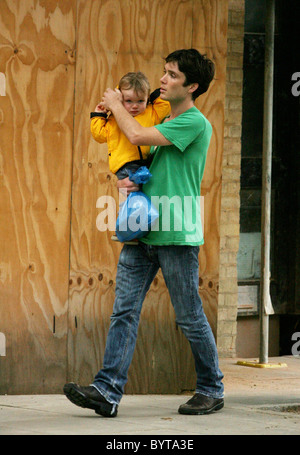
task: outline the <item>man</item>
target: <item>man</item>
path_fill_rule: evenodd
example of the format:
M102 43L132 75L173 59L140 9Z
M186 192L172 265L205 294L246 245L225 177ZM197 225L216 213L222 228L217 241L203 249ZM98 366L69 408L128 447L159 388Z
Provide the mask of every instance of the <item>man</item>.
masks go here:
M189 341L195 361L195 367L197 376L196 393L188 402L180 406L178 412L184 414L207 414L220 409L224 406L222 376L218 363L218 356L214 338L202 307L202 303L198 293L198 261L199 245L204 244L199 211L200 187L205 165L206 156L212 132L211 124L194 105L195 99L207 90L214 76L214 64L195 49L184 49L171 53L166 59L164 75L161 79L161 98L170 102L171 110L170 116L160 125L146 128L141 126L124 109L118 92L109 89L105 92L102 102L107 109L111 110L120 128L134 145L152 145L153 159L150 168L152 175L150 182L143 186L143 190L151 199L167 203L159 204L160 216L160 225L140 240L138 245L124 245L119 258L116 283L116 294L111 323L107 339L103 365L90 386L84 387L71 383L65 385L64 393L76 405L93 409L96 413L109 417L116 417L127 379L127 375L134 351L140 314L144 298L159 268L161 268L176 314L176 321ZM139 190L128 178L118 182L118 186L125 188L127 192Z

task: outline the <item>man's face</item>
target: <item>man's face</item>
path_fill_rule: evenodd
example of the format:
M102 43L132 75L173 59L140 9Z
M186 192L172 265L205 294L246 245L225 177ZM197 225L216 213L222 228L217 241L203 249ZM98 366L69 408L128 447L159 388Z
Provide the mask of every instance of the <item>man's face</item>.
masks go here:
M145 111L147 104L147 95L142 93L137 93L132 89L123 89L121 90L123 97L123 104L126 110L134 117L139 114Z
M189 93L190 85L185 87L183 85L186 80L185 74L178 69L178 62L169 62L165 64L164 74L162 78L160 79L161 83L160 92L160 97L164 100L172 102L179 102L186 99L190 95Z

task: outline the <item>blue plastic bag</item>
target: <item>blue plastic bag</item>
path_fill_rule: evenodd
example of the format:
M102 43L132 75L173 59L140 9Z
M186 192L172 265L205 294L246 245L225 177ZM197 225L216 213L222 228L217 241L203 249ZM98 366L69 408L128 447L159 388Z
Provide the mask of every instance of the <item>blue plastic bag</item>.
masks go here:
M130 193L125 202L121 205L116 224L116 235L119 241L124 242L140 238L146 235L154 225L158 217L158 213L155 207L151 203L150 199L141 191ZM142 184L147 183L152 176L147 167L143 166L128 177L137 184Z

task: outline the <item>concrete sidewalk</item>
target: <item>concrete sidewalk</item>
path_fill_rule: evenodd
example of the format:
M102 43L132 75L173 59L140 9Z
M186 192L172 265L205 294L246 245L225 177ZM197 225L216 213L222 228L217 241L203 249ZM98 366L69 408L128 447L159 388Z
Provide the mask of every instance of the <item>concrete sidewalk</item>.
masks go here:
M111 441L117 441L117 436L130 435L150 435L160 437L167 435L180 435L185 439L194 435L300 435L300 358L291 356L269 358L269 366L285 363L287 367L275 368L259 368L237 365L237 359L221 359L220 364L224 374L225 394L225 406L221 411L205 416L185 416L177 413L178 406L187 401L191 395L125 395L122 400L117 417L112 419L102 418L90 410L77 407L67 400L64 395L34 395L26 396L8 395L0 396L0 435L107 435Z

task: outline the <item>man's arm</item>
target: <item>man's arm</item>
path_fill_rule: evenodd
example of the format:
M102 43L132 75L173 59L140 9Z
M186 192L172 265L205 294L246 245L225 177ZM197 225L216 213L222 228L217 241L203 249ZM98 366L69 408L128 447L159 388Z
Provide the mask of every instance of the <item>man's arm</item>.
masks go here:
M122 103L120 97L120 92L107 89L102 99L102 104L113 113L115 119L119 127L133 145L171 145L171 142L166 139L155 127L143 127L127 112Z

